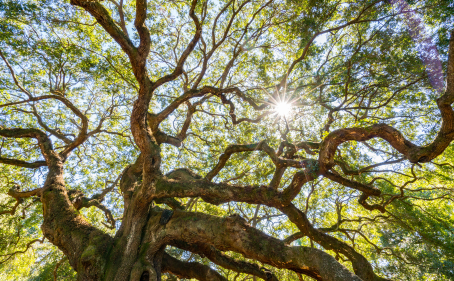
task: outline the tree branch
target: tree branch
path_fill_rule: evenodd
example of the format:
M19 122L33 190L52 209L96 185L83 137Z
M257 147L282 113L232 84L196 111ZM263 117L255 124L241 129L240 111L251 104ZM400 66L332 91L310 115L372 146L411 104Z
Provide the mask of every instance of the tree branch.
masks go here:
M348 141L366 141L373 138L379 137L386 141L395 149L402 154L412 163L422 163L429 162L438 156L444 151L454 138L454 112L451 105L454 101L454 32L452 32L449 48L448 68L447 79L448 84L445 92L441 97L437 99L437 104L441 114L442 120L441 128L436 137L430 144L423 146L417 146L408 140L396 129L386 124L377 124L363 128L347 128L334 131L325 138L320 148L319 161L321 173L323 174L335 165L334 159L334 155L339 145Z
M0 157L0 163L10 165L27 168L33 168L31 169L38 168L39 168L47 165L45 161L40 161L40 160L33 162L27 162L22 160L6 158Z
M312 240L328 250L332 250L346 256L352 263L353 268L356 274L364 281L383 281L387 280L376 275L373 271L372 267L366 258L357 252L352 247L345 243L314 228L307 218L305 213L301 211L292 204L281 208L279 208L289 219L292 222L297 226L303 236L307 236Z
M137 49L133 44L126 34L119 28L111 17L108 11L104 7L104 6L97 1L79 0L72 0L69 2L73 5L79 6L91 14L97 21L111 36L120 46L123 49L130 59L132 63L133 70L136 76L139 74L139 70L135 67L135 63L138 58L138 53Z
M88 137L88 118L72 103L68 99L63 96L59 95L45 95L37 97L33 97L31 93L25 89L21 83L17 79L15 73L13 69L3 54L0 49L0 55L9 68L12 77L17 87L30 98L27 100L0 105L0 108L8 106L37 101L48 99L55 99L61 102L68 108L77 116L81 119L82 126L81 126L79 134L74 141L70 141L65 137L54 130L52 130L47 126L43 123L40 117L36 112L34 105L33 107L35 116L38 118L38 123L44 127L47 130L61 139L63 139L68 145L60 154L65 160L71 151L84 142Z
M288 205L300 191L303 184L312 180L317 176L305 170L295 173L292 181L283 191L279 191L273 188L265 186L247 186L233 185L222 183L214 183L203 180L189 180L191 179L177 180L169 179L165 177L158 178L155 183L156 187L154 199L170 197L200 197L207 202L215 205L232 201L245 202L251 204L263 204L272 207L280 207Z
M269 236L258 230L249 226L243 219L237 216L222 218L199 213L190 213L177 210L165 227L159 224L161 212L154 210L147 226L145 241L155 246L149 249L148 253L152 253L156 247L172 243L172 241L183 241L189 243L208 243L222 251L234 251L240 253L246 257L251 258L278 268L284 268L308 275L318 280L332 281L337 280L352 280L362 281L359 277L349 271L331 256L315 248L301 247L288 247L281 241ZM188 219L192 223L187 223Z
M339 30L353 24L371 21L369 20L360 20L362 16L365 12L376 4L383 1L377 0L370 4L360 11L358 15L353 19L344 24L340 25L336 27L327 29L323 31L316 32L309 40L306 44L301 55L296 59L292 63L288 69L285 75L279 84L279 89L284 88L287 82L287 79L293 70L295 66L305 58L307 54L310 47L315 39L320 35L331 32Z
M26 248L23 250L19 250L12 253L11 253L4 255L0 255L0 257L6 257L2 260L0 260L0 264L4 263L10 259L17 254L21 254L26 252L33 244L38 242L42 244L45 238L44 237L41 239L35 239L31 241L26 244Z
M227 281L227 279L208 266L195 262L184 262L177 259L173 257L166 253L163 254L162 261L162 273L171 273L181 278L185 278L190 279L194 278L201 281Z
M171 244L174 246L200 255L207 258L214 263L224 268L232 270L236 272L244 273L256 276L264 280L269 281L276 281L278 280L275 275L268 271L262 270L260 266L256 264L249 263L244 261L238 261L234 259L229 257L218 250L211 245L205 243L203 244L191 244L184 242L180 241L176 241Z
M45 159L47 164L49 167L57 165L57 163L61 163L62 158L58 154L53 151L52 143L45 133L37 129L23 129L21 128L3 129L0 126L0 136L12 138L35 138L38 142L38 144Z
M183 67L186 60L191 53L193 51L201 36L202 30L202 26L200 23L198 18L195 13L195 8L197 4L198 0L193 0L190 9L189 14L195 24L196 30L193 38L186 48L183 52L179 59L177 64L172 73L162 77L156 81L153 85L153 90L157 88L163 84L174 80L183 73Z

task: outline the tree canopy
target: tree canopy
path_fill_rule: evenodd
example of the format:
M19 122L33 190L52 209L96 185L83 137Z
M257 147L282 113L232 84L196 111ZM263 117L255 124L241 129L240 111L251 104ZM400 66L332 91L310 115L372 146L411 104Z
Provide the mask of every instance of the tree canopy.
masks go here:
M454 112L451 105L454 101L454 4L448 0L385 1L303 0L70 0L0 0L0 280L254 280L454 280L454 144Z

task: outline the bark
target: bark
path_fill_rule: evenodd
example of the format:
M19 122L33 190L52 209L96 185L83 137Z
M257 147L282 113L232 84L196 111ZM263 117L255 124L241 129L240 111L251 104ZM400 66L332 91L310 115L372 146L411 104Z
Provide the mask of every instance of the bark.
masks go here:
M240 216L233 216L224 218L216 217L200 213L194 213L179 211L175 211L170 221L164 226L158 223L163 212L153 209L147 227L144 241L150 244L147 255L153 255L162 245L170 244L174 241L181 241L191 244L204 244L208 242L216 248L222 251L234 251L261 262L266 263L278 268L285 268L308 275L319 280L362 280L357 276L353 274L340 264L331 256L315 248L286 246L282 241L269 236L250 226Z
M174 246L182 249L187 250L193 253L197 253L203 257L207 258L214 263L222 267L223 268L232 270L236 272L249 274L260 278L267 281L276 281L278 280L274 274L264 268L262 268L256 264L249 263L244 261L238 261L234 259L229 257L218 250L214 247L206 243L202 243L196 244L192 243L190 244L185 242L179 241L175 241L171 244Z
M204 265L194 262L184 262L177 259L167 254L163 254L163 260L162 273L171 273L181 278L185 278L189 279L194 278L201 281L227 281L227 279L212 269L208 266Z

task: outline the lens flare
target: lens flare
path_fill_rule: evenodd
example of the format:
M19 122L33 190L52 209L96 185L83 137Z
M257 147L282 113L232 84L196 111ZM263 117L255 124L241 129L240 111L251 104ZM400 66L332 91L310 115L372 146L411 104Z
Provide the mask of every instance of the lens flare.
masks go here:
M281 101L283 102L279 102L274 105L274 110L276 114L282 117L285 117L290 115L292 110L292 104L286 101Z

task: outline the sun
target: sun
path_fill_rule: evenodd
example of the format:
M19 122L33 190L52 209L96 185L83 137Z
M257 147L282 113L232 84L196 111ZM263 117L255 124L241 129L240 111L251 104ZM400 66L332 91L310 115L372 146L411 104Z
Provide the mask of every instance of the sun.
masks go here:
M298 101L302 97L294 97L292 98L291 94L284 90L284 91L280 92L276 90L273 94L272 94L265 90L266 95L268 96L268 100L263 100L264 103L270 106L270 110L271 116L277 117L278 121L282 118L286 120L294 113L296 107L298 107Z
M290 103L286 101L282 101L280 102L276 102L278 103L274 104L274 110L276 114L282 117L286 117L290 115L292 111L293 107L292 103Z

